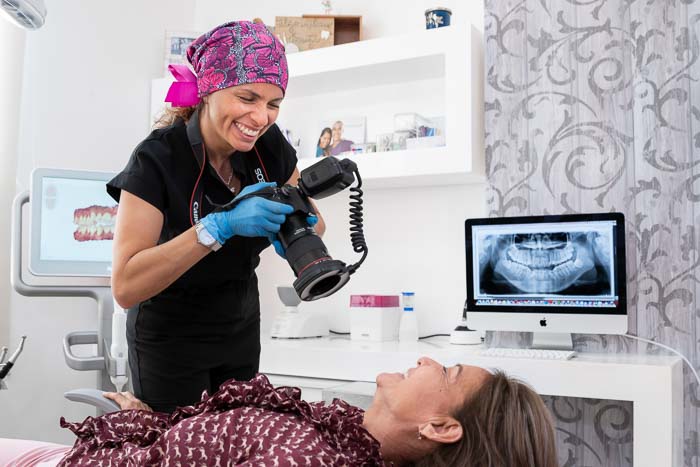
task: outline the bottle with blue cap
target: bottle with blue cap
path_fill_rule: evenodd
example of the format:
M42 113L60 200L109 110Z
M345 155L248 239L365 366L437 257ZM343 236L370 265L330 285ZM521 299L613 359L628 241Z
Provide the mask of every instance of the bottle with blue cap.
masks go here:
M418 330L417 319L414 307L415 292L402 292L402 311L399 328L399 342L416 342L418 339Z

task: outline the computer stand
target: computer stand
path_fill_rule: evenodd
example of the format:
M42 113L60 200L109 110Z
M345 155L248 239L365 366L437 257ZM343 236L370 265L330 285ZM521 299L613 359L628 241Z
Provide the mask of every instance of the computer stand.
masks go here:
M572 338L570 333L560 333L538 332L533 332L533 340L531 345L531 349L565 350L573 350L573 345Z

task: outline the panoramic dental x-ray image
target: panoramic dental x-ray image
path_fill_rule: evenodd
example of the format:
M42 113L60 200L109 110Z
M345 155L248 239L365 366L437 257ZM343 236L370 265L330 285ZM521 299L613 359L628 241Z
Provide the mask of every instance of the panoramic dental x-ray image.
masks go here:
M523 233L502 233L486 234L482 239L479 246L479 289L481 294L497 295L508 294L557 294L566 296L575 295L608 295L612 293L611 235L603 231L573 232Z

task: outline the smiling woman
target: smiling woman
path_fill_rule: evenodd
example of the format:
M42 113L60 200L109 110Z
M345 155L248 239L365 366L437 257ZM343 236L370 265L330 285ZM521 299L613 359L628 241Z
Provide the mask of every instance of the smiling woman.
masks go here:
M500 372L491 373L483 368L466 365L457 365L447 368L426 357L418 359L418 365L404 373L380 374L377 378L377 390L372 403L365 414L364 425L381 442L383 455L387 458L421 467L557 467L557 460L553 426L547 409L539 396L528 386Z
M174 106L159 127L137 146L124 170L106 185L109 194L119 202L114 237L112 292L117 302L128 311L127 330L130 364L136 396L158 411L171 412L177 407L194 403L204 390L214 392L226 379L248 380L257 373L260 349L260 307L256 272L261 252L272 243L280 256L286 255L276 236L293 207L250 194L266 187L298 184L297 155L275 124L286 90L288 74L284 47L264 24L238 21L226 23L199 37L186 50L191 67L171 64L170 69L176 79L165 99ZM321 236L326 227L317 210L308 220L311 229ZM217 211L217 207L246 196L230 211Z
M458 441L448 444L442 444L415 463L415 467L439 467L443 466L470 467L558 467L553 423L551 417L541 398L531 388L501 372L496 372L487 377L479 387L465 399L463 403L452 413L462 429L462 436Z
M265 133L274 123L278 116L280 105L284 96L282 90L277 86L265 83L249 83L225 89L207 96L205 100L206 104L199 114L202 136L206 142L211 162L228 159L232 147L241 152L248 152L254 150L255 143L260 135ZM230 164L220 164L222 168L218 171L233 172Z

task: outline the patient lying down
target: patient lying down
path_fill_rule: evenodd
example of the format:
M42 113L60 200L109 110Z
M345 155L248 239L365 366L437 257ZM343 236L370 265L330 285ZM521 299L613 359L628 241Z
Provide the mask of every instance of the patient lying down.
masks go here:
M304 402L297 388L273 388L263 374L245 382L227 381L212 396L203 395L202 401L192 406L179 408L172 414L155 413L128 393L112 393L108 396L125 410L75 423L60 422L79 437L60 465L117 465L223 466L228 465L286 466L381 466L386 464L425 466L555 467L557 462L552 425L546 408L537 394L527 386L500 373L492 374L478 367L459 365L447 368L424 356L406 373L383 373L376 377L377 389L370 407L365 412L338 399L329 404Z

